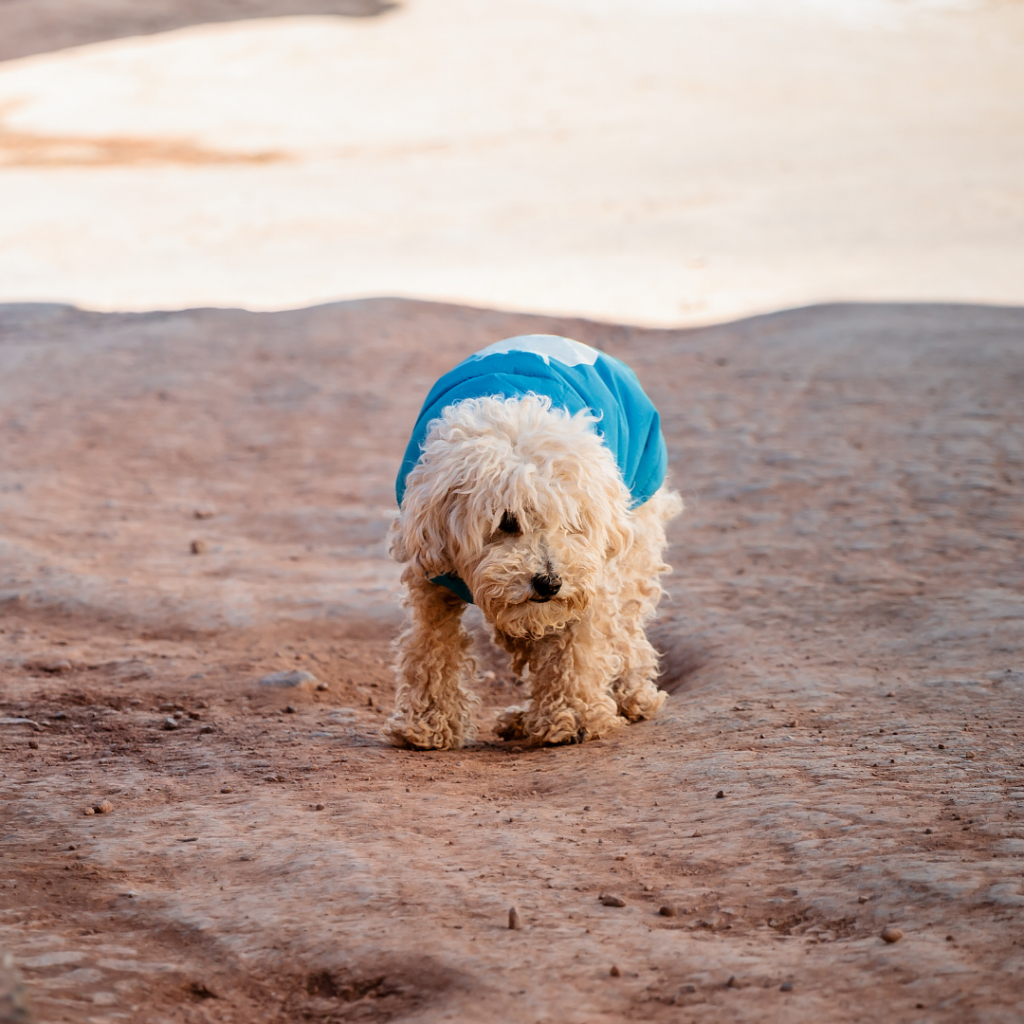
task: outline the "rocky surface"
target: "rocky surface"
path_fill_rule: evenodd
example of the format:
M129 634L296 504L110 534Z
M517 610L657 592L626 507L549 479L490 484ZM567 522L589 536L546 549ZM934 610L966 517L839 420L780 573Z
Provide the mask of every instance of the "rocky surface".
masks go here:
M949 306L826 306L689 331L660 331L380 299L276 314L210 311L108 316L53 306L0 307L0 944L12 954L41 1021L681 1021L1018 1021L1024 1012L1024 581L1024 310ZM397 622L396 571L381 551L395 469L421 398L435 377L475 347L524 330L570 334L630 361L663 412L674 477L689 506L672 530L670 595L655 631L672 696L660 718L583 747L521 751L492 740L487 723L517 689L497 655L486 655L480 742L461 752L421 754L385 747L378 730L391 697L387 647ZM296 685L259 685L266 676L291 672Z

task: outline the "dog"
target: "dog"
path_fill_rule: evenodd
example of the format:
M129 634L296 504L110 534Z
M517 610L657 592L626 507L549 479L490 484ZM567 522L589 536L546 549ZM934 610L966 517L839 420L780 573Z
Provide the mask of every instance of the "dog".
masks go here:
M665 483L667 456L658 413L626 364L587 345L557 336L530 335L506 339L475 353L439 380L425 400L395 485L399 511L389 535L389 554L405 566L402 576L410 621L397 640L395 708L383 731L391 744L421 750L459 748L474 737L473 711L478 702L470 687L476 670L462 616L469 602L479 605L496 644L509 653L513 672L528 684L528 701L500 713L494 731L500 738L535 745L583 742L656 714L668 696L657 687L658 655L644 633L663 592L665 524L683 510L682 500Z

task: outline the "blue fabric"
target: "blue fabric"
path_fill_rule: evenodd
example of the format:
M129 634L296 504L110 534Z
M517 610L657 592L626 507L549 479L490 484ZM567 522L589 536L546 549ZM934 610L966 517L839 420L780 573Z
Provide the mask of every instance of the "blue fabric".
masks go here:
M571 415L587 409L599 419L596 429L615 458L635 508L646 502L665 481L667 454L658 413L630 368L620 361L589 346L556 336L527 335L501 341L472 355L438 380L426 398L417 420L395 483L399 506L404 496L407 476L416 465L431 421L439 417L445 408L463 399L493 396L518 397L531 393L550 397L553 408L565 408ZM446 586L465 600L470 594L461 578L439 577L434 581Z

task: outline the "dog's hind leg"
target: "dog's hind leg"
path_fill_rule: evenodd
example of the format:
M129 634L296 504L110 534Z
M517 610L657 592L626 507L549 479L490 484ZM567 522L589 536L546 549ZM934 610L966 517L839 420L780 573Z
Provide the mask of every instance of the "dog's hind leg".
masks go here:
M619 568L620 588L617 594L609 632L616 652L621 660L621 668L611 688L619 714L633 722L654 717L669 696L658 688L655 681L659 674L658 654L647 639L645 626L654 615L663 590L659 578L670 570L663 560L663 552L667 543L664 524L682 511L682 503L677 493L662 487L647 503L636 510L633 517L634 540L630 549L622 559Z
M628 647L623 653L624 671L613 684L611 690L619 714L632 722L651 718L660 710L668 695L657 687L655 680L659 672L657 653L646 638L642 628L637 627L633 636L622 635L621 639L628 642Z
M431 583L410 566L402 577L408 588L407 604L412 612L412 621L397 640L396 674L398 682L394 710L384 729L384 735L393 745L425 750L460 748L473 734L472 709L479 700L464 687L475 672L475 664L468 652L472 640L460 623L465 603L445 587Z

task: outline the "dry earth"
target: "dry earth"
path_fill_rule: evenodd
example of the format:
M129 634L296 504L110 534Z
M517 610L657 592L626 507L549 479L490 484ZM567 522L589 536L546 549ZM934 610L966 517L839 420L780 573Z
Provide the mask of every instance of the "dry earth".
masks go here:
M957 306L822 306L698 330L660 331L380 299L276 314L210 310L110 316L55 306L0 306L0 949L12 953L41 1021L236 1022L349 1021L1019 1021L1024 1015L1024 656L1024 310ZM394 471L422 395L437 375L479 345L523 330L567 333L629 360L663 411L675 479L689 506L672 531L670 600L656 629L672 697L659 719L579 748L517 750L490 738L487 720L516 693L501 661L489 661L479 742L462 752L420 754L385 747L378 730L391 698L387 649L397 621L396 572L381 551ZM265 673L301 667L327 686L260 687ZM888 924L904 932L891 946L879 937ZM514 904L524 927L506 928Z

